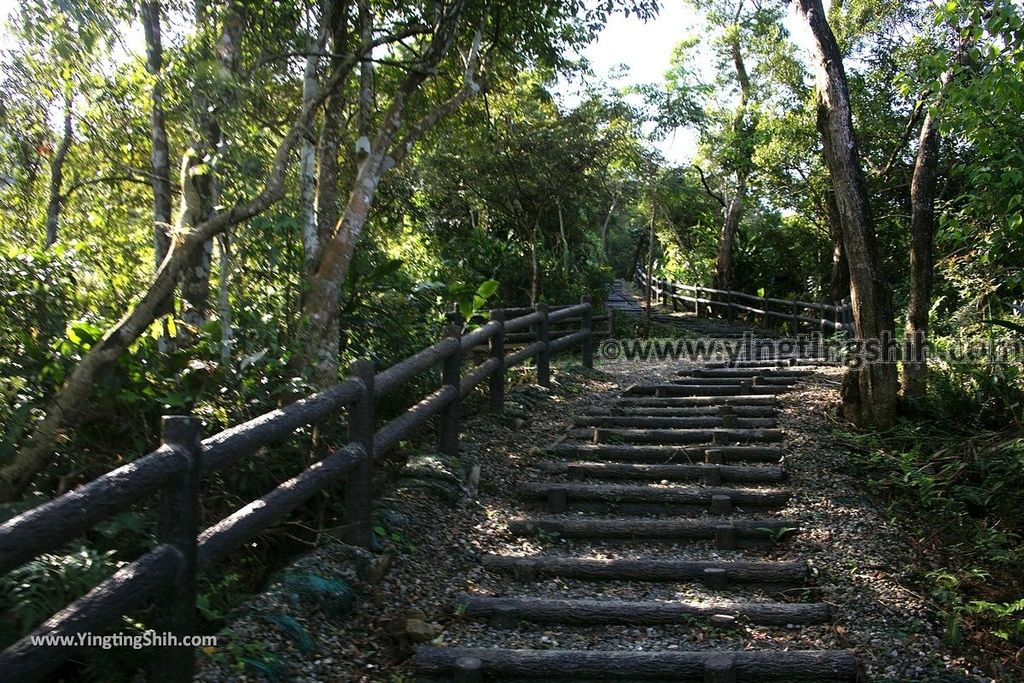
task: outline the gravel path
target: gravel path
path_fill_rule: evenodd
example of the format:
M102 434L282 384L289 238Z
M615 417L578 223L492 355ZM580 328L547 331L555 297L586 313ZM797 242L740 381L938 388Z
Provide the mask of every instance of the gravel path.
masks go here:
M416 644L506 648L655 651L855 649L863 681L1009 681L984 676L983 661L946 650L941 639L943 626L929 601L903 586L919 559L899 529L891 527L857 481L849 476L845 456L831 435L829 414L838 399L839 368L821 367L778 401L778 424L786 433L786 487L795 494L785 507L758 516L799 519L802 530L795 538L771 549L718 551L713 543L623 542L513 537L506 528L510 519L551 514L518 501L512 493L519 482L554 479L534 466L550 458L542 448L562 439L578 415L609 407L627 386L643 381L671 379L684 363L670 362L642 365L624 361L601 364L597 373L575 368L555 369L551 391L528 386L510 393L505 417L482 415L466 421L460 461L443 463L448 474L465 473L480 465L479 490L459 495L462 486L440 476L436 486L403 479L379 501L374 515L384 535L378 559L332 544L300 560L292 570L349 582L359 597L349 610L303 595L287 585L275 585L241 609L218 651L202 656L198 681L237 681L270 679L301 681L403 681L413 679L411 655ZM811 625L708 624L705 620L669 625L602 625L522 624L512 629L495 629L487 622L461 616L454 599L460 593L541 598L591 598L694 602L826 602L835 613L831 623ZM808 560L813 576L810 587L786 592L738 584L714 591L697 582L590 581L547 577L528 584L484 569L479 562L485 554L598 558ZM382 554L390 559L390 570L379 578Z

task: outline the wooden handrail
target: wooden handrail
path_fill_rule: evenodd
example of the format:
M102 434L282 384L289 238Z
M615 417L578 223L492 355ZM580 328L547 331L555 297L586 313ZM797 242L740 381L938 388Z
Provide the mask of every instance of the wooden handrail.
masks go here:
M495 310L492 321L461 337L456 327L435 344L374 375L372 368L353 363L353 376L331 388L225 430L200 442L197 421L182 417L164 418L192 430L188 439L179 436L159 448L76 489L0 524L0 575L43 553L54 551L103 520L157 494L161 495L160 546L138 558L39 626L32 633L0 653L0 669L8 682L37 681L65 661L74 648L34 646L32 641L40 637L104 631L126 614L160 595L163 625L179 636L195 634L186 632L194 617L196 575L327 487L344 482L346 498L359 493L358 505L346 505L345 526L357 529L347 541L368 545L372 460L390 451L433 416L443 413L441 450L456 448L461 398L489 379L492 408L502 409L505 370L529 358L537 357L538 383L547 383L548 357L579 344L584 366L592 367L593 308L587 296L582 303L534 310L506 321L504 310ZM346 408L349 412L350 442L200 533L186 510L198 508L198 477L229 465L274 442ZM414 377L439 364L445 364L443 385L373 433L374 400L405 385ZM194 657L189 649L166 655L175 661L170 674L163 670L162 680L191 681ZM462 353L489 342L496 352L463 377L458 366ZM505 355L503 343L507 333L537 327L539 340L516 352ZM549 323L580 320L578 331L549 334Z
M653 292L670 300L691 303L699 315L701 305L726 311L731 319L734 312L749 313L762 317L762 324L766 325L768 317L789 321L793 332L797 332L800 323L811 324L825 332L843 332L854 334L850 303L847 299L837 305L804 301L796 299L784 299L754 295L747 293L679 283L664 279L653 278L649 283L643 270L638 268L635 274L637 283L644 288L650 284ZM818 311L818 315L814 317L800 314L804 310ZM785 311L770 310L772 305L786 308ZM737 299L753 303L758 307L738 303ZM683 291L693 292L693 296L684 296ZM715 295L726 298L723 300L710 297Z

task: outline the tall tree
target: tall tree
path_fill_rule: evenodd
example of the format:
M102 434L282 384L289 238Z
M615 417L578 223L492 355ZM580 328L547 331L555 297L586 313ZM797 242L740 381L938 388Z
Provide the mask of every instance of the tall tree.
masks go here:
M940 146L938 111L945 90L952 76L952 70L947 70L940 78L940 89L924 120L920 133L910 192L911 212L910 279L905 333L906 341L906 353L903 365L902 387L904 400L913 403L924 399L927 388L927 343L928 321L931 304L934 263L935 207Z
M183 192L183 197L194 201L183 201L179 219L182 229L191 229L207 220L213 215L220 200L221 187L217 172L217 162L223 150L224 138L217 111L224 97L223 78L232 81L236 77L241 55L242 41L248 18L246 6L237 0L227 0L219 10L211 5L209 0L196 0L195 9L196 25L203 30L201 56L219 65L213 76L194 85L193 118L193 140L183 165L182 185L191 185L193 192ZM207 321L209 304L213 241L208 239L195 254L183 274L181 286L182 320L197 328ZM219 24L220 31L215 43L205 34L205 27ZM221 255L229 253L222 249Z
M855 330L859 341L876 345L894 342L891 291L877 252L873 222L853 124L850 94L842 55L827 20L820 0L799 0L799 10L811 30L817 64L818 127L822 138L826 160L835 190L835 197L843 232L843 241L849 265ZM843 384L843 413L857 424L882 428L890 426L895 419L899 384L895 359L879 358L848 371ZM884 354L890 350L879 348Z
M151 154L150 170L153 193L153 231L155 266L156 269L167 255L170 244L169 230L172 218L172 196L170 172L170 156L164 107L163 47L162 42L161 17L162 8L159 0L146 0L140 6L146 44L146 67L153 80L151 99L150 132Z
M49 247L57 243L61 210L64 200L64 193L63 180L65 163L73 141L73 96L69 93L64 95L63 134L57 149L51 161L50 168L49 202L47 212L45 246Z
M726 33L739 92L739 98L730 125L730 132L734 139L737 150L735 162L735 185L724 210L724 219L717 250L714 288L728 290L731 282L734 244L742 216L750 167L749 159L744 158L744 148L750 147L746 142L753 132L746 127L750 126L748 108L751 96L751 84L743 54L740 22L745 2L741 0L737 3L732 23L727 29Z
M240 200L231 207L214 213L209 218L178 235L150 285L135 304L91 346L70 370L59 390L49 399L44 416L34 427L12 460L0 468L0 501L7 501L16 497L53 458L56 445L63 433L79 424L96 384L110 367L150 326L162 314L164 303L172 294L182 274L208 242L226 230L264 212L284 196L286 175L290 167L293 153L313 123L324 100L338 92L348 75L363 56L378 46L389 45L423 32L426 28L417 24L405 24L377 37L370 44L360 44L342 58L315 98L304 105L296 115L288 131L279 141L266 171L265 178L255 194Z

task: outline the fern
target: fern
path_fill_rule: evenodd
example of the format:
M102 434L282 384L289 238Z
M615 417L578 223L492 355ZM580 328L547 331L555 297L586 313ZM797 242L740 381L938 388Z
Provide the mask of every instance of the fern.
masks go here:
M94 549L80 546L68 554L44 554L0 578L0 647L5 647L24 635L41 622L93 588L125 563L113 561L114 551L100 553Z

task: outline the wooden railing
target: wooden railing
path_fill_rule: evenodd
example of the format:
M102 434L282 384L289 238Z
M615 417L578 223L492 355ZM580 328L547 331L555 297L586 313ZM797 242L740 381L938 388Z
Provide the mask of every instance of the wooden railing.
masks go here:
M357 361L351 365L349 378L335 386L202 440L199 420L186 416L163 417L162 445L154 451L0 525L0 576L41 554L55 551L103 520L153 496L158 496L157 546L60 611L20 641L0 653L0 678L8 683L39 680L66 660L75 648L54 642L40 645L39 638L73 638L80 633L103 634L127 613L156 600L158 622L149 626L158 633L182 637L196 634L196 580L202 571L324 489L335 484L343 485L345 541L366 547L371 542L371 482L374 459L386 453L432 417L438 416L438 451L453 454L458 448L460 400L485 380L489 382L490 407L497 412L503 409L505 370L535 357L538 384L549 386L550 356L580 345L583 366L592 367L593 315L589 296L582 303L550 310L545 304L510 320L498 309L485 324L463 336L461 323L446 326L441 341L377 374L370 361ZM348 409L349 442L258 499L206 529L200 530L199 502L200 478L233 464L305 426L336 416L343 407ZM375 400L404 386L411 378L441 364L441 386L400 415L375 431ZM191 681L194 667L193 647L157 648L149 672L149 681ZM463 375L463 358L480 345L488 346L488 358ZM512 353L505 353L505 339L533 328L532 341ZM550 326L578 320L578 330L553 339Z
M695 285L680 284L666 279L651 278L652 300L677 310L680 303L692 305L695 315L715 315L733 321L739 316L750 322L760 322L761 327L769 327L769 318L787 323L790 333L819 329L822 333L847 332L850 336L854 333L851 302L847 299L836 305L760 296L729 290L722 290ZM648 287L648 279L645 273L638 269L636 273L637 284L642 287Z

